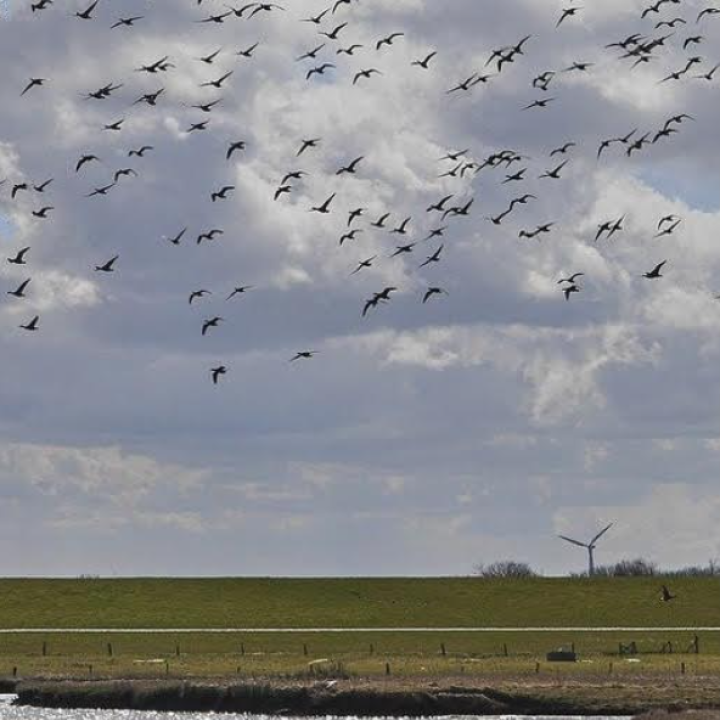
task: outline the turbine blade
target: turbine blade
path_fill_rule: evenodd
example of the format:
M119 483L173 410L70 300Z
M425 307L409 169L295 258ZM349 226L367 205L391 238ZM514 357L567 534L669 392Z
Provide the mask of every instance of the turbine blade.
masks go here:
M588 548L588 545L579 541L573 539L563 535L558 535L558 537L567 541L573 544L584 548Z
M613 523L611 523L608 525L602 530L591 540L590 545L594 545L598 539L612 527Z

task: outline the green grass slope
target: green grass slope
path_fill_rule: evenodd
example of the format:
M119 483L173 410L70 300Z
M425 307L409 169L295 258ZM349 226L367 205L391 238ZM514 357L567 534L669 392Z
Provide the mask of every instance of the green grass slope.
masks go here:
M16 579L0 580L0 628L156 628L371 627L574 626L720 626L720 579L692 578L674 580L671 586L678 599L666 604L659 601L660 580L650 578L578 579L547 578L518 581L487 581L474 578L409 578L401 579L163 579L73 580Z

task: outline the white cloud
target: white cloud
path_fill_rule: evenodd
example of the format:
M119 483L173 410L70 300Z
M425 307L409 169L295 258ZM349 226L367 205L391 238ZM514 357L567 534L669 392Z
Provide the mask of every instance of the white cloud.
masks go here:
M127 13L148 16L131 31L109 30L116 10L100 3L95 23L62 22L62 7L38 13L19 9L0 50L4 94L0 156L0 234L12 233L4 255L30 244L28 267L5 267L2 293L32 276L27 300L8 298L0 313L3 372L0 478L14 518L48 512L57 533L87 539L108 528L163 537L190 532L195 551L213 529L265 545L267 570L286 566L286 548L271 542L285 531L317 535L351 511L373 519L386 542L386 571L410 554L419 569L469 568L472 560L512 554L520 533L546 534L558 505L654 512L675 496L691 513L699 499L690 491L656 490L637 457L662 457L664 471L700 486L715 478L709 461L684 462L687 436L702 437L711 458L717 436L720 263L720 210L711 191L719 181L709 148L715 141L713 86L697 81L657 84L684 59L679 32L650 66L633 69L604 46L635 31L650 36L657 18L641 21L644 0L609 0L585 5L577 18L555 30L562 1L366 0L339 9L336 21L349 21L340 42L366 45L352 59L337 55L331 41L319 55L339 65L327 80L306 82L298 56L323 40L301 17L325 8L319 1L219 26L197 24L206 6L125 0ZM504 168L442 179L445 152L467 148L474 163L507 146L521 152L528 180L503 186ZM448 97L448 86L482 67L492 49L531 34L525 55L484 86ZM681 110L693 113L678 134L629 157L618 144L597 161L599 140L631 131L654 132ZM529 83L541 69L560 70L578 59L596 63L587 74L559 72L552 84L558 102L544 113L519 111L535 95ZM471 218L442 220L425 208L451 192L451 205L475 198ZM574 140L561 181L537 180L550 167L549 150ZM83 197L124 165L138 170L98 202ZM682 525L670 526L679 550L662 546L670 559L695 553L697 539ZM188 106L220 96L207 133L186 134L189 123L208 118ZM485 221L524 191L538 196L497 226ZM438 225L445 225L443 263L419 269L438 244L421 240ZM386 285L400 288L391 302L362 319L363 303ZM506 521L494 531L479 535L468 518L481 509ZM357 240L338 246L351 208L365 208ZM14 183L55 177L45 196L9 192ZM308 172L281 201L272 199L280 177L298 168ZM625 215L624 230L611 240L594 241L598 223ZM579 295L565 302L557 280L583 271ZM671 213L684 218L673 237L655 238L658 220ZM111 81L124 85L107 102L85 100L83 95ZM448 517L436 517L438 467L447 481ZM168 54L175 68L151 77L135 69ZM314 362L288 368L289 354L307 346L321 350ZM119 252L123 258L114 277L100 277L92 267ZM393 47L376 53L373 45L390 27L406 33ZM41 332L29 337L16 326L37 311L43 315ZM158 109L132 104L142 93L165 87ZM201 321L216 314L227 318L219 332L201 337ZM48 75L48 86L18 98L28 76ZM228 304L224 298L239 283L256 286L252 296ZM718 44L720 25L705 23L703 55ZM519 230L555 223L540 241L518 239ZM431 284L445 287L450 295L423 306L422 294ZM228 201L211 203L209 192L225 183L237 186ZM357 177L336 177L339 166L364 155ZM221 92L197 86L229 70L234 72ZM58 208L47 223L31 217L41 199ZM320 148L297 158L298 143L306 137L322 137ZM335 191L338 195L327 218L308 211ZM376 65L384 74L352 86L355 71ZM226 230L214 243L195 244L196 235L214 226ZM223 362L230 370L218 387L211 386L208 369ZM640 276L666 258L665 279L651 283ZM77 157L93 151L103 160L75 174ZM435 48L439 52L427 73L410 64ZM189 231L178 248L160 240L187 226ZM201 286L214 292L189 308L186 297ZM397 244L418 240L414 252L390 259ZM227 145L242 138L248 147L226 162ZM261 42L252 61L233 54L257 40ZM412 217L408 237L389 233L405 217ZM127 117L120 134L101 130L103 123ZM370 550L357 554L357 568L374 568ZM144 143L155 148L142 160L126 153ZM196 59L218 48L223 50L212 67ZM374 267L350 276L361 260L374 256ZM368 223L391 212L384 231ZM553 553L538 540L537 560ZM310 525L304 503L315 502ZM617 435L636 446L626 453ZM150 562L163 569L162 550Z

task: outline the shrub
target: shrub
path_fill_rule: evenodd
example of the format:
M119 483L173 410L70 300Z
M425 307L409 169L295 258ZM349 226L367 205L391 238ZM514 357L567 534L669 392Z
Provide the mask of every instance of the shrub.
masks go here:
M538 574L526 563L509 560L493 562L489 565L480 564L475 566L475 574L486 579L494 579L509 578L516 579L536 577Z

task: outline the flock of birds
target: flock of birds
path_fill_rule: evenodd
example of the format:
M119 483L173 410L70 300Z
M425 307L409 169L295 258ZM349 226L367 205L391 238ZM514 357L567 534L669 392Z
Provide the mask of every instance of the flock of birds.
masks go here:
M365 155L357 155L336 169L337 190L304 210L322 216L346 212L345 231L338 240L340 248L370 232L384 232L398 241L386 259L411 256L422 248L429 248L417 269L432 268L444 262L446 234L452 224L470 218L476 207L476 198L460 192L440 197L426 208L425 217L432 220L427 232L418 233L419 218L386 212L370 218L366 206L339 210L344 182L364 172ZM679 47L688 55L683 64L659 81L663 84L690 80L712 82L720 65L706 66L704 58L692 53L705 41L700 29L720 13L720 8L708 4L694 18L683 12L683 0L657 0L641 12L642 30L608 43L605 50L630 69L657 60L668 46ZM299 18L318 38L302 55L292 58L307 84L332 75L344 58L359 56L364 65L351 75L351 84L359 88L382 79L384 72L372 61L406 39L406 33L400 28L376 39L371 47L353 40L353 22L343 15L363 0L338 0L317 14ZM478 160L469 149L448 151L439 161L438 178L472 179L482 173L494 175L500 187L523 187L528 180L546 183L560 182L578 145L571 139L549 149L547 162L536 170L517 149L499 149ZM201 98L190 107L199 115L184 130L189 135L209 130L214 109L224 100L222 95L207 99L207 91L224 91L232 82L237 69L220 69L226 56L250 61L261 48L261 41L232 52L220 46L192 60L207 68L208 77L197 88ZM446 88L448 99L470 93L476 86L500 82L506 69L530 54L535 38L528 34L513 44L493 48L483 67ZM635 127L623 135L598 140L596 162L617 148L629 159L678 134L693 117L684 112L667 118L662 126L642 131ZM284 3L251 2L237 6L222 4L222 10L205 10L221 0L196 0L200 15L194 22L209 26L238 21L259 22L269 14L290 13ZM594 63L577 61L566 67L537 73L531 84L535 99L518 107L520 113L541 113L562 100L555 88L561 78L572 73L591 73ZM322 137L297 137L295 157L288 158L289 171L277 182L273 202L284 203L308 173L298 166L309 156L322 151ZM53 177L36 182L18 178L1 178L11 203L26 197L33 199L32 217L45 222L56 208L41 201L52 192ZM124 182L140 177L139 163L154 152L154 146L147 144L127 150L128 166L117 168L107 182L88 189L87 200L105 197ZM147 14L107 18L104 6L118 7L106 0L95 0L73 14L79 23L106 23L116 33L130 32L147 20ZM538 200L535 194L521 190L507 204L482 220L499 227L522 208ZM391 302L399 287L386 286L364 299L358 311L364 318ZM16 91L33 113L33 101L54 81L50 77L32 76ZM170 55L145 60L134 71L157 79L177 68ZM567 33L585 8L571 3L562 10L549 31ZM624 216L606 219L598 227L593 242L608 241L624 232ZM85 92L87 102L102 103L126 86L126 82L112 82ZM139 105L154 108L166 101L166 88L138 94L128 105L128 112ZM565 301L582 292L580 269L556 281ZM443 49L430 49L411 63L414 73L432 73ZM657 239L675 235L684 219L669 213L660 219L654 231ZM518 239L538 239L553 232L556 222L544 222L519 230ZM92 165L102 164L101 157L88 151L72 162L71 173L79 177ZM222 162L238 161L247 147L247 140L233 138L227 142ZM21 247L6 260L13 267L24 267L32 261L32 247ZM432 283L422 293L418 301L425 304L449 294L440 283ZM212 204L229 200L237 187L224 183L209 193ZM196 233L195 244L209 243L224 235L224 228L212 227ZM375 253L348 270L351 278L373 267L382 257ZM94 266L97 274L118 272L119 253ZM21 300L31 292L31 278L25 277L7 294ZM203 337L216 330L225 319L216 314L204 320L199 331ZM650 281L660 280L669 262L664 259L641 276ZM102 128L105 133L122 133L126 118L109 118ZM58 0L36 0L28 4L33 14L43 15ZM227 294L227 301L237 300L254 289L253 285L238 285ZM206 288L189 289L189 306L213 294ZM19 327L31 333L41 329L40 316L36 313ZM190 232L189 226L164 239L171 245L180 245ZM229 370L222 362L208 370L215 385ZM301 349L288 362L311 360L318 351ZM155 10L148 0L148 13Z

